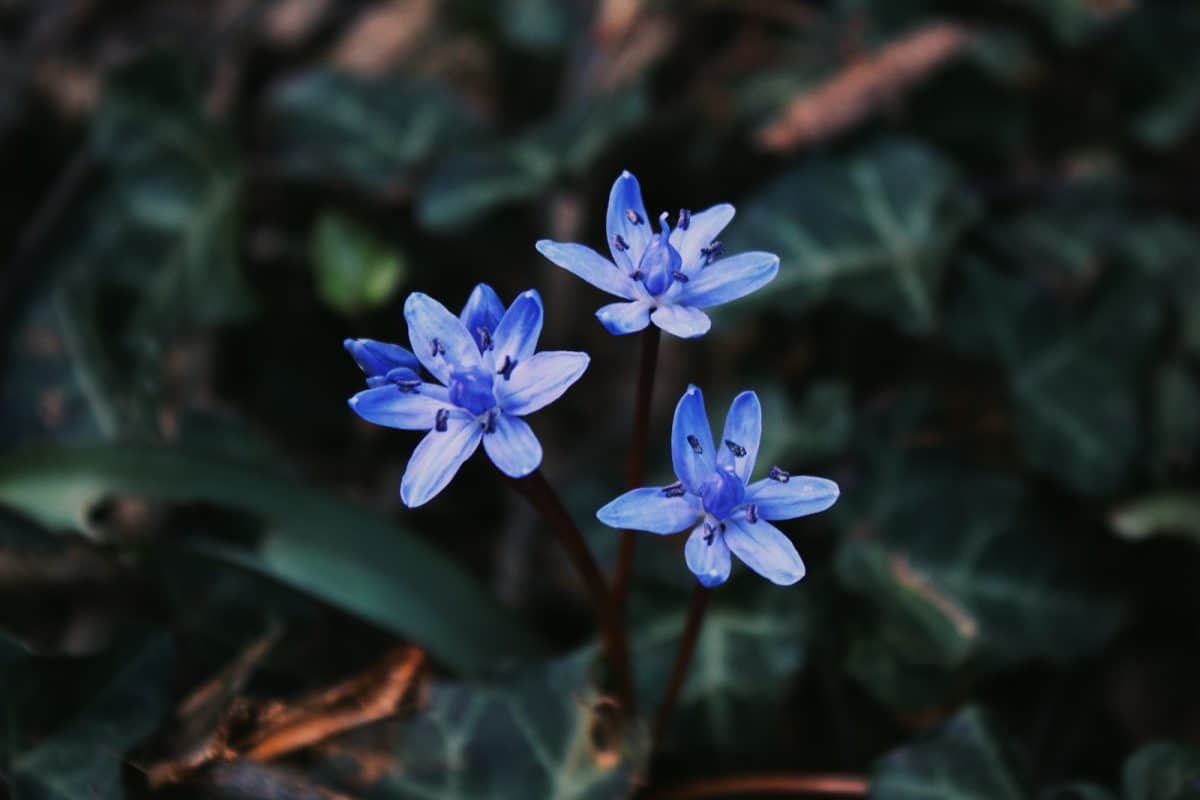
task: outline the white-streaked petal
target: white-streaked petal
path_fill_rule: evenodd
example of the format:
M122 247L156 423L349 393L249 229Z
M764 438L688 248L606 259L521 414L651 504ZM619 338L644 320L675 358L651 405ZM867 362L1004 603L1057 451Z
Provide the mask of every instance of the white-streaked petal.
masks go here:
M746 503L756 505L758 514L762 519L773 520L789 519L821 512L832 506L836 501L840 492L838 485L832 480L812 476L792 475L785 482L767 478L757 481L747 488Z
M730 551L722 535L716 532L710 533L702 522L693 530L685 545L685 559L688 567L703 586L710 588L725 583L729 577L731 569Z
M580 378L588 366L590 359L586 353L567 351L544 351L521 361L514 367L508 380L498 375L494 384L494 393L501 408L507 414L523 416L538 410L557 399L575 382Z
M743 391L732 402L726 418L721 441L715 444L718 450L717 462L718 466L730 469L741 478L743 483L748 483L753 471L761 439L762 419L761 406L757 395L752 391ZM744 451L744 455L737 454Z
M423 384L414 392L405 392L393 384L385 384L379 387L360 392L349 399L349 405L361 418L378 425L405 430L426 430L434 427L437 411L452 408L448 402L445 388L431 384Z
M692 526L703 514L698 499L693 495L667 496L662 488L648 487L631 490L621 495L598 510L597 517L604 524L617 529L635 530L658 534L669 534L678 532Z
M678 403L674 415L671 439L672 460L676 474L690 492L699 495L702 485L715 469L715 455L709 422L706 413L701 390L695 386L689 386Z
M606 236L615 261L628 275L638 263L645 248L654 234L643 201L639 183L632 173L626 170L616 180L612 186L606 215ZM615 238L619 234L629 248L623 251L616 246ZM632 220L628 212L632 210L635 216Z
M805 576L805 566L794 545L783 533L761 518L752 524L740 513L724 521L726 527L724 538L729 548L744 564L776 585L792 585Z
M627 272L592 249L576 243L562 243L549 240L541 240L536 243L536 249L550 261L572 273L598 288L613 295L631 300L635 295L634 283Z
M606 330L615 335L622 335L643 330L650 322L650 306L646 301L637 300L633 301L613 303L604 306L596 311L596 315Z
M502 318L494 332L491 360L496 370L504 366L506 357L519 362L533 355L543 326L543 305L539 294L534 290L527 290L517 297Z
M407 507L417 507L427 502L439 493L452 479L462 464L478 447L484 429L473 416L460 409L453 409L448 416L445 431L431 430L416 447L409 461L401 483L401 498Z
M709 247L734 217L735 209L731 204L723 203L691 215L688 227L685 231L677 227L671 233L670 242L680 254L684 272L690 274L704 263L700 252L702 248Z
M460 315L460 320L482 350L486 342L484 336L490 337L505 312L505 307L495 291L488 284L480 283L472 291Z
M760 288L772 280L778 272L779 258L774 254L763 252L746 252L717 261L692 273L689 280L670 296L672 302L699 308L708 308L738 299Z
M711 328L711 321L707 315L699 309L681 305L665 304L659 306L651 315L651 320L661 329L675 336L682 338L695 338L703 335Z
M486 452L498 469L505 474L514 478L524 477L538 468L542 459L542 447L529 425L524 420L505 414L498 414L494 421L493 431L484 433L483 442Z
M451 369L477 367L481 365L480 353L475 341L457 316L453 315L440 303L431 297L419 292L410 295L405 303L404 312L414 353L428 371L444 383L448 383ZM435 349L434 340L439 344Z

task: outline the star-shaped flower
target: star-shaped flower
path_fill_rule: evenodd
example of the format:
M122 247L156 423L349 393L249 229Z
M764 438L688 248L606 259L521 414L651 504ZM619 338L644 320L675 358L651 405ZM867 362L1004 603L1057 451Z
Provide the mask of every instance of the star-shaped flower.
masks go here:
M641 330L651 323L672 334L686 339L707 333L712 322L702 310L744 297L772 280L778 271L779 257L767 252L748 252L722 258L723 247L717 237L735 215L733 205L721 204L695 214L681 209L674 228L669 227L667 211L659 216L660 232L656 233L644 206L638 180L627 170L617 178L610 193L606 229L612 260L581 244L541 240L535 246L547 259L624 301L603 306L595 314L612 334L626 334Z
M543 321L543 306L537 291L522 292L507 311L491 287L481 284L474 289L459 318L426 294L414 293L407 298L404 311L413 350L370 340L347 340L344 345L367 375L368 388L353 396L348 403L360 417L376 424L406 430L430 430L410 457L400 488L402 502L411 507L422 505L439 493L482 442L489 457L502 472L514 478L525 477L540 466L543 448L523 417L558 399L584 372L589 362L588 354L568 351L535 352ZM421 365L441 383L425 382L419 375Z
M790 585L805 577L805 567L792 542L769 522L821 512L834 504L840 492L836 483L819 477L793 476L773 465L763 479L749 484L760 444L761 408L756 393L745 390L731 403L721 440L714 444L700 389L690 385L676 407L671 438L672 459L678 482L668 486L633 489L601 508L596 515L605 525L666 535L689 528L693 529L684 549L687 566L707 588L726 582L731 572L731 552L750 568L777 585Z

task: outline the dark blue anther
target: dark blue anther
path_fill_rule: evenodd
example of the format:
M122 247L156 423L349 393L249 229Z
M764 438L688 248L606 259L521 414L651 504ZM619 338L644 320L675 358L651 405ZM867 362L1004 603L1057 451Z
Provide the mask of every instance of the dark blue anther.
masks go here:
M678 229L686 231L690 225L691 212L687 209L680 209L678 217L677 226Z
M485 429L485 434L491 434L495 432L496 424L497 412L494 410L488 414Z
M497 372L497 374L502 375L505 380L510 380L513 370L519 361L506 354L504 361L501 367Z
M491 332L488 328L481 326L476 329L477 335L481 350L481 351L485 351L493 349L493 342Z
M699 455L703 454L703 449L697 437L692 434L688 434L686 437L687 442L692 449L695 455Z
M662 494L667 497L680 497L686 494L686 490L681 481L662 488Z
M613 236L613 247L619 252L625 252L629 250L629 245L620 233Z
M410 394L414 394L418 393L422 382L418 379L406 378L399 378L392 381L397 387L401 393Z
M768 478L781 483L787 483L790 478L790 473L776 466L772 466L768 472Z
M757 523L759 518L758 515L757 505L751 504L746 508L746 518L748 522L752 524Z
M449 410L444 408L437 410L435 418L435 430L439 432L446 432L448 425Z
M701 256L705 259L704 264L706 266L710 264L723 253L723 244L719 241L713 240L708 247L702 247L700 251Z
M746 456L747 452L746 448L727 438L724 443L734 455L736 457L741 458Z
M672 278L676 281L682 283L686 283L689 279L687 275L682 272L678 270L671 271Z
M639 270L635 269L630 275L631 279L635 281L641 280L644 274Z
M638 212L631 208L625 210L625 216L632 224L637 225L642 224L644 220Z
M431 340L431 355L435 357L445 354L445 348L439 339L435 338Z

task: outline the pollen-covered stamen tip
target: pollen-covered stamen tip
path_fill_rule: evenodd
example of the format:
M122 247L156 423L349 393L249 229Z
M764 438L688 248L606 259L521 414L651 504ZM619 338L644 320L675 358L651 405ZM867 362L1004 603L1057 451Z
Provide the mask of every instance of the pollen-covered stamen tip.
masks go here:
M748 454L746 448L731 440L727 439L723 442L729 449L735 457L740 458L744 457Z
M693 434L687 434L686 440L693 451L695 455L703 455L703 449L697 437Z
M631 224L638 225L642 224L644 221L640 214L635 210L631 208L626 208L625 215Z
M441 341L437 338L433 338L430 343L431 355L435 357L446 354L445 348Z
M746 518L748 522L752 524L757 523L758 519L759 519L757 505L752 504L746 507Z
M629 245L621 234L614 234L612 242L614 248L619 252L625 252L629 250Z
M776 466L772 466L768 472L768 478L781 483L787 483L790 478L790 473Z
M700 254L704 259L704 266L708 266L723 253L723 244L717 240L713 240L708 247L701 247Z
M511 358L511 356L506 354L502 365L498 371L497 369L497 374L502 375L505 380L510 380L513 370L518 363L516 359Z
M496 420L498 413L495 409L488 413L484 423L485 433L490 434L494 433L496 429Z
M690 225L691 212L687 209L680 209L677 220L677 228L686 231Z
M446 432L448 425L449 409L442 408L437 411L435 417L435 430L438 432Z
M681 481L662 488L662 494L667 497L681 497L687 492Z
M681 271L675 270L671 272L672 278L676 281L681 283L685 283L689 280L688 276Z
M481 349L485 351L493 349L493 342L491 332L487 327L481 326L476 329L476 330L480 343Z
M393 378L392 382L398 389L401 393L410 394L417 394L422 382L420 379L406 378Z

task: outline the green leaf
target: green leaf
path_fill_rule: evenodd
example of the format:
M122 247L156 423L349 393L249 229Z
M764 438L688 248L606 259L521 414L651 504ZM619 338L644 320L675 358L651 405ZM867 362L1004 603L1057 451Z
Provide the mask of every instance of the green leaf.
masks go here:
M84 797L116 800L125 796L121 781L121 771L126 753L155 730L168 710L171 665L173 661L173 647L168 636L158 635L149 639L135 652L130 653L100 691L82 708L74 719L31 749L15 757L11 765L18 795L58 800L77 800Z
M1123 770L1122 782L1125 800L1197 800L1200 796L1200 751L1188 745L1171 742L1158 742L1143 746L1126 761Z
M270 123L285 171L300 178L346 180L372 193L393 190L402 184L411 169L458 142L471 138L481 126L462 101L442 86L410 80L398 74L366 79L329 70L316 70L290 80L276 88L269 100Z
M1143 427L1138 405L1140 371L1162 321L1161 307L1155 292L1145 281L1130 276L1106 286L1086 313L1067 313L1030 280L1003 275L973 260L964 267L964 287L949 315L950 337L963 349L995 357L1005 364L1021 447L1029 463L1083 493L1096 494L1117 489L1130 470L1142 445Z
M446 666L465 673L482 673L537 652L536 640L454 564L418 538L365 511L271 474L258 465L248 466L165 448L127 446L38 450L14 455L0 462L0 499L53 527L80 527L93 503L114 493L178 502L201 501L259 516L267 526L264 538L253 548L211 543L202 549L270 576L425 647Z
M595 649L588 648L568 657L531 668L511 683L499 685L436 684L424 711L400 727L395 747L404 766L373 789L372 797L430 800L479 800L483 798L536 797L595 800L627 796L640 759L631 740L612 739L619 733L612 727L611 709L588 677L595 658Z
M373 237L370 232L336 213L326 212L320 216L314 229L310 249L320 297L327 305L344 314L354 314L384 305L391 299L403 280L405 272L403 260L396 251Z
M890 318L906 331L924 333L932 331L938 317L937 296L948 253L977 209L950 163L926 147L910 142L887 139L849 157L816 159L780 178L742 208L728 235L726 251L765 250L777 253L782 260L779 275L767 290L753 295L753 302L768 303L791 313L827 299L839 299L862 310Z
M1111 525L1118 536L1127 540L1138 541L1162 535L1180 535L1200 542L1200 493L1180 491L1166 491L1142 497L1122 505L1113 512L1110 518Z
M1027 800L1031 795L989 721L979 708L969 708L956 715L927 740L901 747L882 758L874 767L871 785L871 797L876 800Z

